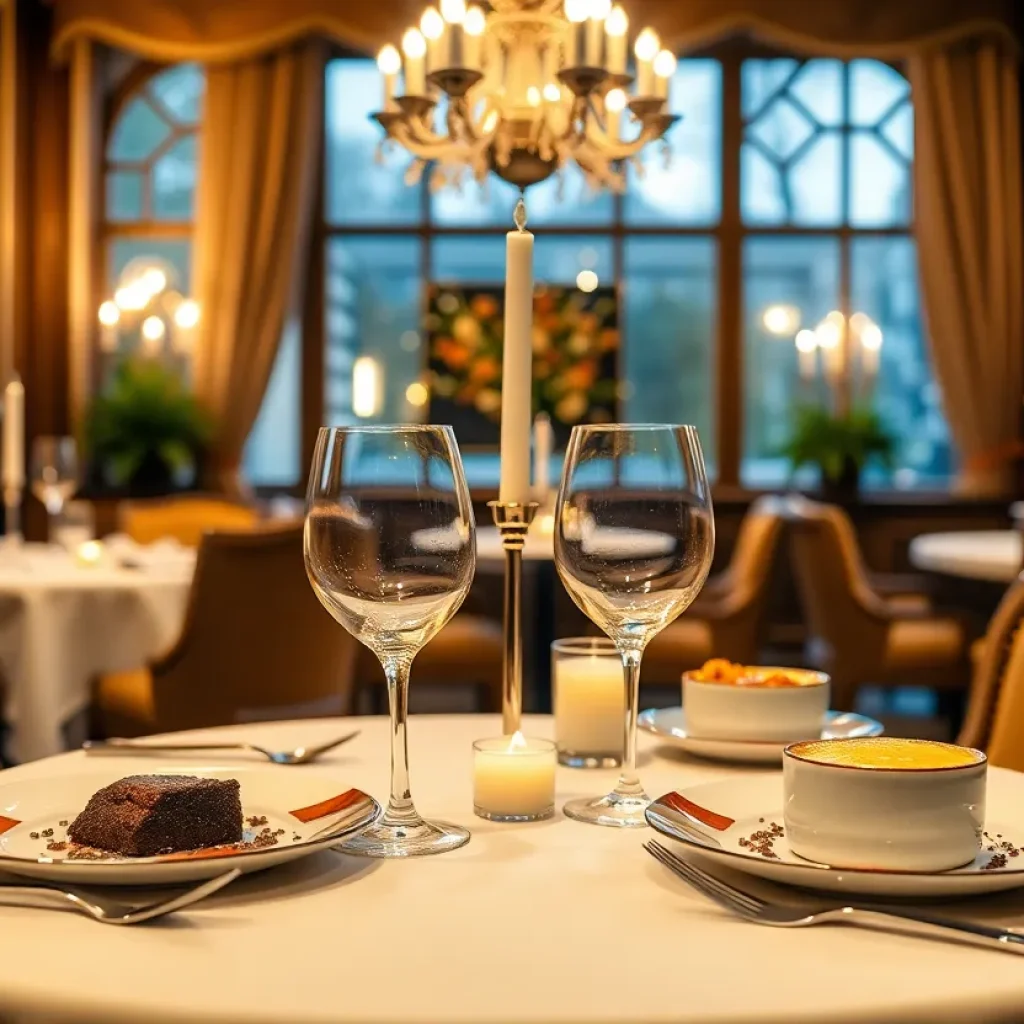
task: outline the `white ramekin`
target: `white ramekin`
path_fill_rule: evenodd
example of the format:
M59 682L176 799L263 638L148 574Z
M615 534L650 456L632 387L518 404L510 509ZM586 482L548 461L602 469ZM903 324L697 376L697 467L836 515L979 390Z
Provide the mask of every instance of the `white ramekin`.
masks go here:
M799 669L752 666L751 670L762 676L778 672L803 680L800 686L772 688L701 681L688 672L683 675L683 705L687 735L694 738L783 743L820 738L829 704L829 677L823 673Z
M787 746L783 759L784 817L787 841L792 852L807 859L837 867L883 870L932 872L948 870L968 864L976 857L984 822L987 760L983 753L971 750L976 760L966 765L924 768L893 768L840 765L813 760L805 742ZM932 743L880 737L871 742ZM863 741L838 739L818 742L817 746Z

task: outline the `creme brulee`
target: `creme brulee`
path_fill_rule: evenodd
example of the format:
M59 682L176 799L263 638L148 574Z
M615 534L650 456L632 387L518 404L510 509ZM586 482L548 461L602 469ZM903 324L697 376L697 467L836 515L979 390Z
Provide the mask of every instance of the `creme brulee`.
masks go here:
M798 743L789 747L789 753L798 758L820 764L867 769L900 770L918 770L947 769L979 764L985 760L984 755L974 749L936 741L883 737L866 737L842 740L821 740Z

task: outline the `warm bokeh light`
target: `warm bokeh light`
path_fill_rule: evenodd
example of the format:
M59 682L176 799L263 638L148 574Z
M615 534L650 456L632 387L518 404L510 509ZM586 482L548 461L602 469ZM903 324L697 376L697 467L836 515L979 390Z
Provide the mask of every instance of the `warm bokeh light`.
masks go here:
M135 282L115 290L114 301L121 310L130 311L136 311L144 309L151 297L147 290L140 286L139 282Z
M814 352L818 344L818 339L814 331L803 329L796 334L795 341L795 345L798 351L803 352Z
M425 56L427 48L425 39L422 33L416 28L410 28L403 34L401 46L402 51L407 57L416 59Z
M881 349L883 342L883 334L880 328L872 322L868 321L868 323L862 327L859 336L861 345L867 350L873 351L877 351Z
M658 77L665 78L671 78L675 73L677 66L677 61L675 56L669 50L661 49L654 58L653 68L654 72Z
M580 23L584 21L588 18L590 11L590 7L589 0L565 0L564 10L567 20L573 23Z
M198 324L200 316L199 304L193 300L187 299L179 304L174 313L174 319L177 326L186 329L194 327Z
M422 16L420 22L420 29L425 38L429 40L435 40L440 38L444 31L444 21L435 7L427 7Z
M561 98L561 89L556 83L548 83L543 90L543 97L547 102L554 103L558 102Z
M762 324L768 332L778 336L784 336L791 335L797 331L800 325L800 311L791 305L779 304L773 304L765 309L762 316Z
M109 300L102 302L99 308L98 313L99 322L105 326L114 326L120 321L120 310L117 303Z
M639 60L650 61L654 60L660 49L660 41L658 35L651 28L645 28L638 36L635 43L634 50L636 56Z
M423 383L417 381L410 384L407 388L405 394L407 402L411 405L418 408L425 406L429 398L429 391Z
M619 37L625 35L628 30L628 17L624 9L620 5L616 5L611 8L606 20L605 30L608 35Z
M353 363L352 378L352 408L355 415L361 418L370 418L378 414L382 403L383 387L383 378L382 367L375 358L368 356L361 356Z
M596 20L603 20L607 18L611 11L612 5L610 0L590 0L588 14L591 19Z
M527 103L532 107L538 107L541 102L541 91L535 86L530 85L528 88L526 93Z
M599 279L597 274L592 270L586 269L579 272L576 279L577 287L584 292L592 292L599 286Z
M490 133L494 131L498 123L499 117L499 112L495 109L491 109L485 117L482 126L484 133Z
M154 267L146 270L142 275L139 284L153 296L164 290L167 285L167 277L164 271L158 268Z
M625 91L619 88L609 90L605 97L605 106L608 111L615 112L620 112L625 108L627 100Z
M159 341L166 335L166 326L164 322L160 317L154 316L150 316L145 319L141 326L141 332L143 337L149 341Z
M480 36L484 33L486 25L486 19L483 9L477 6L472 6L467 9L463 24L464 31L468 34L474 36Z
M443 19L450 24L462 24L466 15L466 7L465 0L440 0L440 12Z
M828 350L836 349L839 345L841 336L842 327L831 319L827 318L819 324L815 331L818 347Z
M387 44L381 49L377 59L378 67L382 74L389 75L394 75L398 73L401 68L401 57L398 51L394 46Z

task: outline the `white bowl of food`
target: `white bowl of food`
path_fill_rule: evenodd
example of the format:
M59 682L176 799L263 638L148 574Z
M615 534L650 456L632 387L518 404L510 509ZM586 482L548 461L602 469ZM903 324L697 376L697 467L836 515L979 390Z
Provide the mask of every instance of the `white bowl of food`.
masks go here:
M899 871L939 872L960 867L975 860L984 823L987 763L985 754L974 749L936 741L879 737L799 742L785 748L783 760L784 814L787 842L796 855L835 867Z
M826 674L810 670L764 666L742 666L715 658L701 668L683 675L683 706L687 735L697 738L760 742L788 743L800 740L820 738L829 706L829 678Z

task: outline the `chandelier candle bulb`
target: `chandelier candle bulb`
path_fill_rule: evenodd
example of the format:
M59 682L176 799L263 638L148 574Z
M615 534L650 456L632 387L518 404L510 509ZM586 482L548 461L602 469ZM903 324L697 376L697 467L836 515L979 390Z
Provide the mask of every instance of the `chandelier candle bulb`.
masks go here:
M669 51L663 49L658 52L653 63L655 94L657 98L668 100L671 81L676 69L677 63L675 56Z
M482 45L486 24L486 20L483 10L477 6L472 6L467 10L463 23L463 66L468 69L478 71L482 70Z
M626 73L627 51L628 18L622 6L614 5L605 21L607 64L609 72L613 74L622 74Z
M653 30L646 28L637 37L634 48L636 60L636 95L641 98L653 95L654 83L653 63L660 49L660 41L657 35Z
M817 339L813 331L805 329L798 332L795 338L795 345L798 355L799 374L802 380L807 381L813 380L817 371Z
M377 61L379 69L383 75L384 85L384 110L392 110L396 109L395 97L396 93L397 75L401 68L401 58L396 48L389 44L381 49Z
M404 90L406 95L417 96L426 95L425 68L424 60L427 50L426 40L418 29L410 28L404 35L402 41L402 50L405 58L404 63Z
M465 0L440 0L440 12L444 22L443 47L444 68L465 66L464 59L464 32L463 23L466 13Z
M605 32L605 20L611 9L611 0L590 0L586 33L586 64L591 67L603 67L603 48Z
M25 482L24 437L24 421L25 391L19 375L14 374L4 389L2 448L3 460L2 475L5 494L5 504L11 505L11 494L16 492L19 501Z
M569 23L566 31L565 52L565 67L570 68L578 66L584 62L585 54L586 25L589 17L589 0L565 0L565 14Z
M435 7L427 7L420 20L420 30L426 41L427 47L427 72L429 73L444 67L443 42L445 23Z
M520 199L515 208L516 229L507 234L503 359L503 373L500 445L500 502L530 502L530 446L532 395L533 257L534 235L526 230L526 213L524 200Z
M555 743L548 740L524 737L519 731L515 735L474 742L474 813L489 820L512 822L534 821L552 817L554 812L556 757Z

